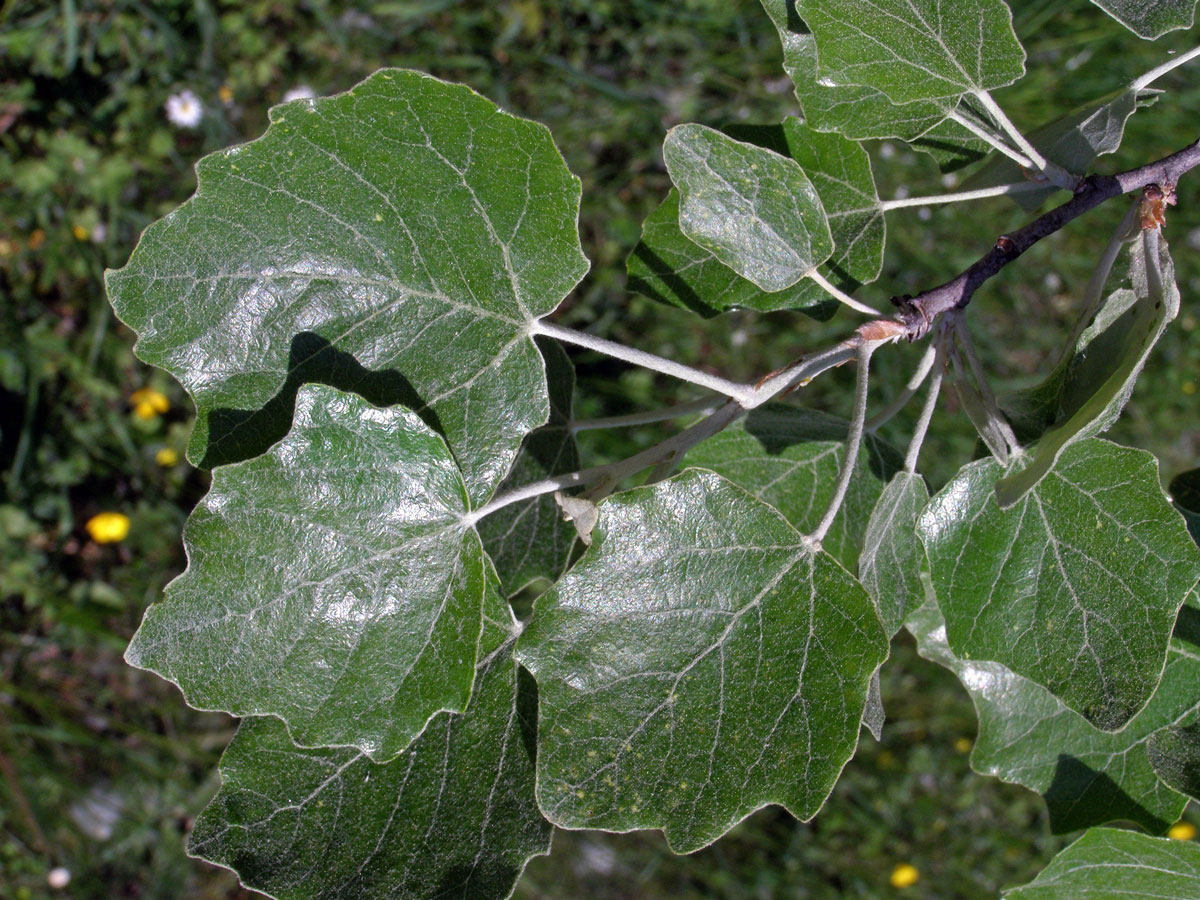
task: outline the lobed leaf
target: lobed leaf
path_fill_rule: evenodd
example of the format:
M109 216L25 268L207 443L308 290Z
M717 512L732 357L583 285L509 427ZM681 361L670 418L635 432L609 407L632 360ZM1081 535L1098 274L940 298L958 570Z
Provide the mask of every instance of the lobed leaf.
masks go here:
M925 551L917 532L917 524L929 501L929 493L923 477L916 473L900 471L884 486L872 511L862 538L862 551L858 561L858 577L875 602L889 635L895 635L909 615L925 600L921 574L926 567Z
M1092 2L1140 37L1147 39L1156 39L1171 31L1193 27L1195 16L1196 0L1125 0L1092 0Z
M1116 278L1119 287L1107 296L1087 329L1079 336L1074 356L1066 357L1044 385L1032 392L1053 417L1050 426L1040 435L1031 458L1026 465L996 482L996 497L1002 507L1014 504L1045 477L1067 447L1075 442L1101 433L1113 425L1127 402L1149 354L1179 310L1180 296L1166 243L1156 230L1144 232L1132 242L1123 271Z
M1050 473L1015 505L1001 510L991 495L1002 468L991 458L967 465L932 501L917 525L930 561L933 585L946 622L949 647L964 660L997 662L1043 687L1103 731L1118 731L1146 705L1162 677L1172 625L1200 570L1200 554L1159 487L1156 459L1148 453L1089 438L1067 447Z
M945 99L1005 86L1023 76L1025 54L1013 31L1011 11L1002 0L962 0L951 5L940 0L797 0L795 10L811 29L816 41L820 81L836 85L861 85L876 88L896 104Z
M299 390L294 428L264 456L214 470L211 490L193 512L183 532L189 568L166 588L165 599L149 608L125 655L128 662L177 683L192 706L246 716L271 714L285 720L298 744L313 746L352 746L376 760L389 760L405 748L438 710L462 711L471 695L484 595L484 552L476 533L461 523L468 506L465 485L446 444L415 413L396 407L379 410L358 397L316 384Z
M686 124L670 130L664 143L664 158L673 182L680 189L679 224L682 233L744 278L768 292L787 289L832 255L834 247L826 215L815 187L795 161L758 146L740 142L704 125Z
M1093 828L1057 855L1031 883L1004 891L1003 900L1127 900L1131 897L1152 897L1158 900L1191 900L1200 895L1200 846L1191 843L1147 836L1128 831L1106 828Z
M535 674L540 694L538 793L540 807L556 825L619 831L661 827L672 849L684 853L707 845L761 805L778 802L805 819L817 813L855 747L870 678L887 654L887 639L865 590L826 553L812 548L776 511L713 473L690 469L669 481L619 494L602 503L591 547L551 592L539 599L517 649L517 658Z
M1116 820L1132 821L1152 832L1162 833L1181 816L1187 801L1159 776L1153 763L1155 742L1177 725L1194 721L1200 712L1200 647L1173 640L1162 680L1149 704L1117 735L1101 731L1040 686L998 663L963 659L954 654L947 643L945 623L932 597L906 623L917 639L921 655L952 670L967 688L979 718L979 735L970 759L974 771L1026 786L1044 796L1053 833L1063 833Z
M814 131L793 117L776 126L728 126L728 136L765 148L796 161L813 184L825 210L834 247L833 255L818 267L823 275L846 293L878 277L882 264L886 231L868 155L858 142ZM825 290L810 279L802 279L784 290L766 293L684 235L679 226L679 194L673 189L663 203L645 220L642 238L628 259L629 288L657 300L711 316L735 307L763 310L802 309L821 316L831 301Z
M258 455L286 432L296 389L315 380L357 392L379 405L402 403L416 410L448 440L475 504L485 500L508 471L524 434L546 420L548 407L540 358L528 331L531 323L552 310L588 269L576 233L580 189L543 126L513 117L464 86L447 84L420 73L391 69L376 73L343 95L275 106L267 133L251 143L208 156L197 165L198 191L188 202L146 231L125 268L107 275L108 293L119 316L137 332L139 357L174 374L195 400L198 416L188 455L207 467Z
M845 420L814 410L772 404L754 409L743 419L692 449L684 459L684 464L712 470L781 512L790 524L803 534L816 527L830 502L842 463L848 424ZM901 466L898 453L883 441L869 436L860 446L853 479L838 514L822 543L822 548L850 571L855 570L867 523L889 477Z
M551 829L538 810L534 795L535 687L510 658L516 623L496 593L494 573L489 578L488 624L474 697L462 716L442 712L407 750L387 764L376 764L362 752L341 748L302 749L292 744L283 723L271 718L245 719L221 761L222 788L196 822L188 852L236 871L244 885L283 900L328 900L370 897L423 899L436 896L497 900L509 897L529 857L549 853Z
M553 494L546 494L504 507L481 520L476 526L487 554L495 564L505 596L511 596L536 580L556 581L566 567L577 533L575 527L564 519ZM569 359L559 343L546 338L538 338L537 343L545 361L551 411L549 421L526 437L511 471L501 486L501 490L531 483L551 476L569 473L580 469L580 458L571 423L575 375Z

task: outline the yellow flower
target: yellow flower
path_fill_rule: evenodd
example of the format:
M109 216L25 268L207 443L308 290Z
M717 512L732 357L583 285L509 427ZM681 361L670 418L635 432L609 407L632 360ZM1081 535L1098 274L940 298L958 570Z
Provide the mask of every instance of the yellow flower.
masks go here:
M130 527L130 521L128 517L120 513L114 512L103 512L94 516L85 524L85 528L92 540L99 544L115 543L123 540L127 537Z
M169 402L166 396L157 390L146 388L135 391L128 400L133 406L133 414L137 417L144 420L150 420L166 412L169 408Z
M81 225L77 224L72 227L72 233L77 240L84 241L88 239L90 235L90 231Z
M178 462L178 454L173 448L165 447L155 453L155 462L160 466L166 468L174 467Z
M965 754L970 752L973 745L971 740L965 737L960 737L954 741L954 749L961 754Z
M44 230L40 228L36 228L30 235L28 241L28 246L30 250L37 250L43 245L46 236Z
M1189 822L1178 822L1168 830L1167 835L1171 839L1183 841L1189 841L1195 839L1197 835L1197 828Z
M234 98L234 94L232 88L226 84L222 84L218 90L218 96L222 103L227 106L231 104Z
M895 866L890 877L890 881L893 887L900 889L909 887L916 883L919 879L919 872L915 867L907 863L902 863Z
M1196 393L1197 388L1195 383L1191 381L1183 382L1182 391L1185 395L1192 395Z

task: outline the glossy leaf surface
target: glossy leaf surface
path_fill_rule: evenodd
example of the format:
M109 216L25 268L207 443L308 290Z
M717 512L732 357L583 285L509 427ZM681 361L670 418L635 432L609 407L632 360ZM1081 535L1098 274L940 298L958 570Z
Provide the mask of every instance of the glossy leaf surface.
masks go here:
M1003 900L1128 900L1133 897L1161 900L1191 900L1200 895L1200 844L1152 837L1128 831L1096 827L1090 830L1054 858L1035 880L1026 885L1005 891Z
M815 187L797 162L767 149L739 141L705 126L690 124L671 129L664 143L664 158L672 180L680 192L679 223L682 233L750 282L769 292L787 289L832 255L834 247L826 215Z
M844 455L847 422L819 411L779 405L755 408L747 417L692 449L683 463L714 471L775 508L801 533L809 532L819 523L830 501ZM845 501L822 543L824 549L850 571L854 571L869 518L888 479L901 463L895 450L878 439L864 439Z
M165 600L150 607L126 654L128 661L177 683L192 706L243 715L274 715L286 720L296 741L304 745L350 745L382 761L398 754L439 710L463 710L471 693L484 591L484 554L477 534L460 523L467 506L465 486L445 443L414 414L399 407L377 409L358 397L323 386L306 386L297 396L295 425L287 437L260 458L214 470L212 489L191 515L184 532L189 568L167 588Z
M538 811L534 796L535 689L531 679L522 675L509 654L516 623L493 589L476 691L464 715L441 713L405 752L383 765L352 749L299 749L291 743L284 725L273 718L245 719L221 761L222 789L197 820L189 848L192 854L236 870L244 884L283 900L324 900L383 897L420 899L447 896L477 900L500 900L509 896L529 857L549 852L551 828Z
M1041 687L995 662L979 662L958 658L947 645L945 624L935 602L929 601L909 619L908 627L917 638L921 655L952 670L969 691L979 719L979 733L970 759L974 771L1023 785L1044 795L1053 832L1063 833L1116 820L1129 820L1152 832L1163 833L1182 813L1187 800L1156 774L1151 749L1163 730L1194 720L1200 713L1200 647L1174 640L1161 683L1150 703L1118 734L1103 733Z
M1024 74L1024 53L1013 31L1010 8L1000 0L961 0L952 4L934 0L797 0L795 10L815 35L820 80L837 85L862 85L876 88L896 104L949 98L1008 85Z
M956 655L975 661L995 661L1039 684L1102 730L1117 731L1142 709L1158 686L1177 612L1200 574L1200 553L1159 487L1157 461L1148 453L1091 439L1068 446L1049 475L1015 505L1001 510L991 493L1002 468L991 458L967 465L932 501L918 523L931 566L933 585L946 621L949 645Z
M1195 18L1196 0L1091 0L1095 4L1142 38L1155 39L1171 31L1192 27Z
M861 145L834 134L818 133L792 117L779 126L731 126L725 130L731 137L769 149L798 162L815 187L825 211L835 249L833 255L819 267L822 275L847 293L878 277L882 264L886 230L875 187L869 158ZM816 312L831 299L819 285L805 278L785 290L767 293L737 273L683 234L679 226L679 194L674 189L644 223L642 239L628 259L629 288L652 298L708 315L738 307L762 310L803 309Z
M907 617L924 601L924 588L921 581L921 573L925 567L925 551L917 532L917 523L929 501L929 493L923 477L915 473L901 471L896 473L883 489L870 515L863 537L862 551L858 561L858 574L861 582L875 601L884 624L890 634L895 635Z
M540 694L538 803L552 821L568 827L616 830L662 828L673 850L688 852L710 843L755 809L776 802L804 819L816 814L856 746L869 680L887 653L887 639L866 591L826 553L813 550L777 512L715 474L690 469L674 479L614 496L602 504L591 548L551 592L540 599L518 646L518 658L536 675Z
M417 410L449 441L475 504L486 498L508 471L523 435L546 420L548 410L541 360L527 330L531 321L552 311L587 270L576 228L580 190L543 126L513 117L469 89L413 72L383 69L344 95L276 106L267 134L256 141L206 157L197 165L198 191L190 201L147 230L125 269L108 274L108 291L118 315L138 333L138 356L176 376L193 397L199 414L189 455L206 467L258 455L286 432L296 389L316 380L360 393L380 405L402 403Z

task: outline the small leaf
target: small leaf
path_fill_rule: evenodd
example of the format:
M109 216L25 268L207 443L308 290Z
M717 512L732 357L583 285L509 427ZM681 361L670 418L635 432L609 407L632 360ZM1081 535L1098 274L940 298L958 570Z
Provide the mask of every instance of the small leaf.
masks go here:
M1118 418L1149 355L1168 324L1179 312L1180 296L1166 242L1155 232L1145 232L1131 243L1125 272L1117 277L1118 287L1105 301L1091 326L1081 334L1074 357L1050 378L1051 383L1061 380L1062 387L1057 393L1057 408L1053 424L1041 435L1028 465L996 482L997 501L1006 508L1019 500L1048 473L1068 445L1106 431Z
M776 126L728 126L729 136L773 151L798 162L816 189L826 213L835 249L833 256L819 267L821 274L847 293L877 278L881 271L886 230L874 183L869 157L861 145L834 134L817 133L793 117ZM711 315L736 307L762 310L803 309L815 315L823 314L830 301L828 294L811 279L802 279L785 290L766 294L683 234L678 225L678 194L674 189L644 224L642 240L628 259L629 288L659 301Z
M190 705L245 716L272 714L286 720L296 742L309 746L352 746L381 761L401 752L439 710L463 710L471 694L484 592L484 554L477 534L461 524L467 507L466 488L445 443L413 413L398 407L378 410L356 396L316 385L300 389L293 430L264 456L214 470L212 486L183 529L189 568L166 588L165 600L150 607L125 656L131 664L152 670L180 686Z
M1010 509L1000 509L991 494L1002 467L990 458L966 466L932 501L918 524L929 557L934 588L946 620L949 644L956 656L974 661L995 661L1042 686L1103 731L1117 731L1146 705L1161 679L1173 622L1200 569L1200 554L1159 487L1156 459L1147 453L1088 438L1067 448L1047 477Z
M580 188L543 126L513 117L469 89L414 72L383 69L343 95L279 105L263 138L201 159L194 198L146 231L125 268L106 276L116 314L138 333L139 358L173 373L195 399L198 417L188 456L205 467L237 461L263 452L287 432L294 395L300 384L316 381L355 391L378 405L403 404L417 410L450 443L475 505L486 499L509 469L524 435L545 421L548 410L541 359L530 335L531 322L551 312L587 270L577 231Z
M495 591L493 574L485 659L479 665L476 692L463 715L441 713L405 752L382 766L355 750L340 748L302 749L291 744L284 724L273 718L245 719L221 761L222 789L197 820L188 852L236 871L244 885L283 900L311 900L354 897L423 899L436 896L497 900L509 897L529 857L549 852L551 829L537 809L534 794L535 686L512 661L510 652L515 623Z
M868 692L862 722L863 728L864 726L877 742L882 739L882 730L886 720L886 715L882 700L879 670L876 670L869 681Z
M1150 2L1143 0L1091 0L1099 7L1140 37L1147 39L1156 39L1171 31L1193 27L1197 0L1154 0Z
M970 759L973 770L1028 787L1044 796L1053 833L1064 833L1117 820L1129 820L1160 834L1181 816L1187 800L1161 780L1152 764L1154 743L1162 729L1194 719L1200 710L1200 655L1179 641L1173 642L1162 681L1150 703L1117 735L1100 731L1044 689L996 662L979 662L958 658L947 645L945 624L935 602L931 600L910 617L907 625L917 639L921 655L953 671L970 693L979 719L979 735Z
M502 508L477 524L484 548L497 567L504 596L511 596L535 580L555 581L566 567L576 536L574 527L564 520L552 494L546 494ZM549 422L526 436L511 472L502 484L501 489L528 484L551 476L569 473L581 468L578 448L570 427L574 386L574 372L566 353L556 341L538 337L537 343L545 361L551 410Z
M538 793L541 808L556 825L619 831L660 827L676 852L699 850L763 804L778 803L804 819L817 813L856 746L869 680L887 654L887 640L867 593L828 554L813 549L777 512L715 474L690 469L671 480L619 494L603 502L592 546L551 592L539 599L518 647L518 658L535 674L540 694Z
M684 234L740 275L767 292L787 289L832 255L834 248L826 216L815 187L795 161L754 145L742 143L705 126L690 124L671 129L664 143L664 158L672 180L680 190L679 225Z
M950 5L937 0L797 0L795 9L815 35L821 81L839 85L863 85L878 89L896 104L950 98L1009 85L1023 75L1025 54L1013 31L1010 9L1000 0L962 0Z
M753 410L744 419L693 448L684 459L685 464L715 471L781 512L798 532L809 532L819 523L832 497L843 458L848 422L818 411L773 404ZM823 549L851 571L856 565L869 518L888 479L902 464L896 451L881 440L870 437L862 442L853 478L839 513L822 543Z
M1200 895L1200 846L1193 843L1146 836L1134 832L1107 828L1093 828L1057 855L1033 882L1003 892L1003 900L1128 900L1133 897L1160 900L1192 900Z
M924 590L920 575L926 565L925 551L917 532L917 523L929 500L929 494L923 476L900 470L884 487L872 511L863 537L862 552L858 561L859 579L875 601L885 627L890 635L894 635L906 619L924 600Z

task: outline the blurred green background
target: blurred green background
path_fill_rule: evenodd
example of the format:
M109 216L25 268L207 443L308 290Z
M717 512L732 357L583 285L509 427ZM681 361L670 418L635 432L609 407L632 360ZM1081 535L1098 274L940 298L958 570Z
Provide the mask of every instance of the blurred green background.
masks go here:
M0 519L0 898L213 898L249 896L229 873L187 858L181 849L191 819L216 789L215 765L236 724L226 716L189 711L173 686L124 665L120 653L145 608L184 564L178 530L208 479L181 460L192 410L174 382L134 360L131 333L114 320L103 294L102 271L123 264L142 229L190 195L199 156L262 133L268 107L298 88L322 95L346 89L381 65L409 66L470 85L515 113L546 123L584 186L583 240L594 269L560 312L561 321L748 381L853 328L846 314L820 325L800 315L735 313L706 322L624 292L624 259L637 240L642 220L668 190L659 150L665 129L679 122L775 121L796 110L773 29L756 0L496 0L488 4L427 0L368 3L84 0L38 3L9 0L0 5ZM517 890L520 897L577 898L994 897L1000 886L1029 879L1066 840L1049 836L1039 797L969 772L966 759L975 727L969 700L950 675L921 660L902 636L883 675L888 721L881 744L867 736L825 810L810 824L764 809L715 846L689 857L671 857L659 834L558 833L551 857L534 860ZM1034 382L1069 329L1080 287L1122 211L1114 203L1037 248L981 291L971 309L973 332L1000 391ZM1016 27L1030 54L1029 78L996 94L1019 124L1031 127L1110 91L1196 41L1196 32L1143 43L1084 0L1015 1ZM1180 319L1156 351L1114 439L1154 450L1169 476L1200 463L1200 434L1194 415L1200 358L1194 297L1200 287L1200 179L1191 179L1168 217L1185 302ZM1026 217L999 198L973 206L892 212L886 275L859 295L883 309L889 296L937 284ZM1099 166L1110 171L1146 162L1194 140L1200 71L1194 64L1159 82L1170 93L1131 121L1125 147ZM588 354L577 354L580 416L615 414L691 397L688 389ZM882 196L941 192L954 181L902 144L871 145ZM948 398L923 456L935 487L974 453L974 435ZM585 432L585 458L598 462L627 454L664 434L651 426L631 433ZM884 402L902 382L920 347L876 355L873 401ZM804 402L835 412L847 410L852 374L834 371L806 390ZM84 525L106 510L129 518L127 537L99 544ZM171 123L163 105L188 90L203 108L194 128ZM900 862L918 868L916 886L894 889L888 878ZM887 435L902 443L915 410L898 416ZM52 888L49 873L60 866L72 875L66 887Z

